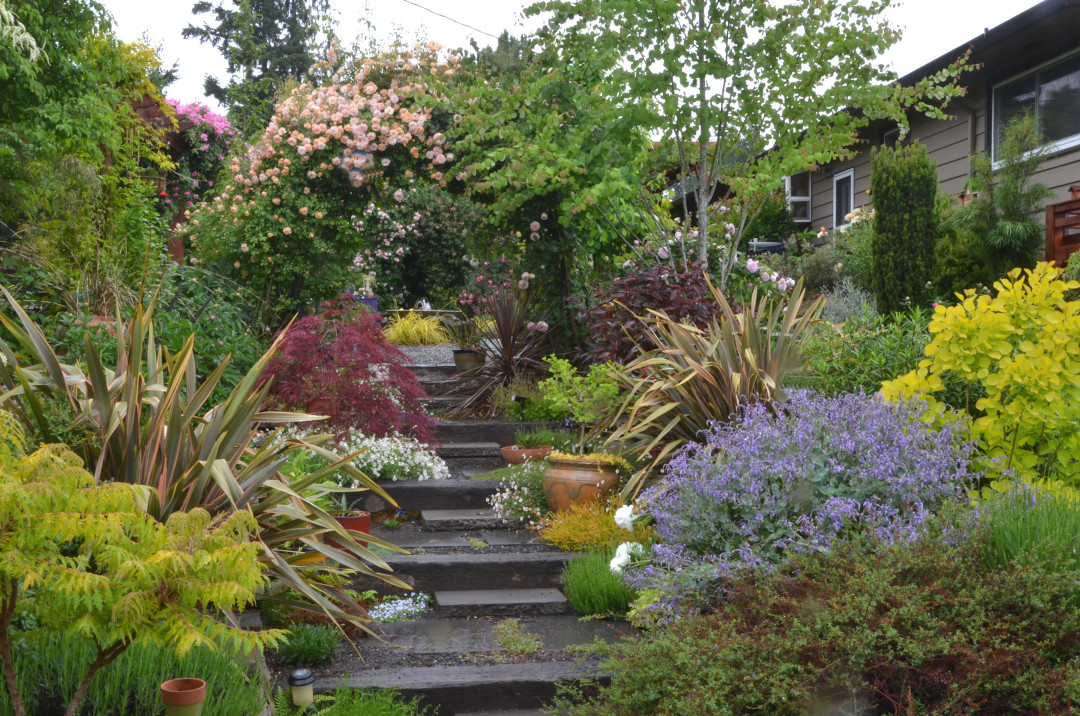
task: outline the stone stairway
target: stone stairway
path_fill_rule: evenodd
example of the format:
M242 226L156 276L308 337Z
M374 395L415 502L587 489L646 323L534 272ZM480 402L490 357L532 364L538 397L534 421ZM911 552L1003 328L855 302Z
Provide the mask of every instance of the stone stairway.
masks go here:
M498 486L497 481L468 479L470 474L500 466L498 446L512 443L514 426L495 423L439 424L440 453L450 466L453 480L383 484L402 510L420 517L398 530L373 529L373 534L408 549L412 553L383 556L396 575L418 591L433 595L433 607L423 619L383 625L386 640L407 655L400 665L381 669L376 657L365 658L365 668L351 675L349 685L400 689L405 697L422 696L425 702L438 707L440 715L534 716L555 693L557 682L598 676L597 660L566 651L601 638L610 641L634 633L625 622L602 620L580 621L561 591L561 571L571 556L537 539L535 533L498 521L485 502ZM522 633L539 635L542 645L538 653L524 658L507 653L492 630L497 623L508 616L520 619ZM356 577L354 588L393 592L385 583ZM382 499L367 494L362 507L375 512L389 507ZM341 681L328 677L315 682L316 691L330 691Z

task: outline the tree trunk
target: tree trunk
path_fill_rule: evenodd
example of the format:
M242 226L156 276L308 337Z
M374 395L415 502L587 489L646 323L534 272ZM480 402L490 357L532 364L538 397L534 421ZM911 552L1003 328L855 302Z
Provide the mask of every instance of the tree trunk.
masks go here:
M0 612L0 654L5 678L14 709L15 716L26 716L25 706L22 701L18 685L12 656L9 629L10 623L14 614L18 596L18 579L11 579L3 596L3 606Z
M98 654L94 661L90 664L84 677L80 683L64 716L76 716L90 684L93 678L99 670L113 661L127 648L127 643L116 643L104 650L99 649Z

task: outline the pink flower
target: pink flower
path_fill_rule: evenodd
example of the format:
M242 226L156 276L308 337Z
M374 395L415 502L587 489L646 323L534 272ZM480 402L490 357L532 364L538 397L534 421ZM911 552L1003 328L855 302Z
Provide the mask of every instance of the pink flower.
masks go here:
M661 247L658 251L658 255L661 259L665 259L669 258L669 250L665 247Z
M748 259L746 264L747 270L751 273L756 273L759 268L759 264L753 259Z
M216 316L215 315L211 315L209 318L209 320L214 321L216 320Z
M543 321L539 321L535 326L537 331L542 332L546 332L549 327L547 323Z
M539 222L537 221L533 221L530 225L530 229L532 232L536 232L540 230L541 226Z
M394 192L393 197L399 203L404 201L405 196L403 191L400 189Z

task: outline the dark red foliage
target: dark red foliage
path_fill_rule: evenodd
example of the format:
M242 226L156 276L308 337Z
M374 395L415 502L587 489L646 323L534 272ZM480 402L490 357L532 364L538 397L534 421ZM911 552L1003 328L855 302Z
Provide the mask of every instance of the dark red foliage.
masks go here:
M589 337L577 354L581 363L588 364L609 361L626 364L638 354L635 342L651 349L638 316L648 317L648 309L665 312L671 319L684 320L701 327L720 312L710 294L704 275L705 264L697 262L675 266L655 265L635 270L629 275L617 279L597 293L595 306L583 313L584 334Z
M327 414L329 418L315 426L338 432L354 428L369 436L382 437L395 432L413 436L422 442L434 442L434 421L426 415L420 401L427 397L412 371L406 367L408 359L395 345L386 340L374 314L348 300L325 302L322 313L299 319L289 327L280 348L263 373L261 381L273 380L268 397L278 409L306 411Z

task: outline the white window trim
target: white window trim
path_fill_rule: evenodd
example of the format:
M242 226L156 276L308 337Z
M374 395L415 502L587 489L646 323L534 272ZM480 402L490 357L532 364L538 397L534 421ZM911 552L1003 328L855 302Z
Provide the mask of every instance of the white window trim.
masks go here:
M806 204L807 209L806 213L807 219L792 219L797 223L803 223L809 225L813 224L812 213L813 175L813 171L806 171L809 193L805 196L791 194L791 176L784 176L784 183L785 191L789 204L789 212L793 203L802 203Z
M833 214L832 221L834 229L845 224L837 219L843 220L843 216L838 217L837 208L837 183L845 178L850 178L850 190L849 203L850 207L849 211L854 211L855 206L854 201L854 168L833 174L833 197L832 206Z
M1080 49L1074 49L1022 72L1007 78L993 85L991 89L989 109L990 119L987 128L989 132L992 167L995 171L1003 165L997 157L997 145L995 141L995 132L997 119L995 115L996 105L996 94L999 88L1016 80L1038 72L1043 69L1067 60L1080 53ZM1045 151L1050 156L1080 146L1080 133L1072 135L1043 145L1036 151Z

